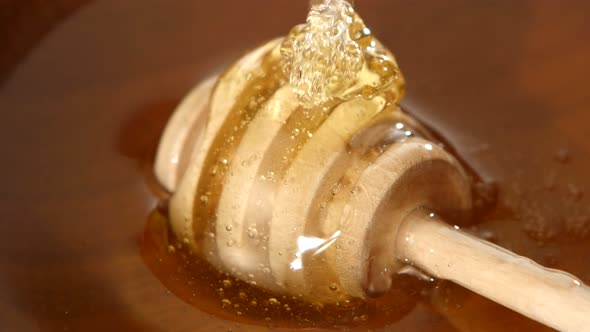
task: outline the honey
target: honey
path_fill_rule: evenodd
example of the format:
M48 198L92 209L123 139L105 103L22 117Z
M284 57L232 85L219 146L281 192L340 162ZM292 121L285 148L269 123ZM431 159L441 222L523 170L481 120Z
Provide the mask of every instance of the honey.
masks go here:
M393 55L375 39L370 30L346 0L332 0L312 6L306 23L294 27L283 43L281 51L285 59L284 70L289 76L289 81L303 106L310 108L321 106L335 99L347 100L357 97L371 98L380 93L385 93L390 103L397 103L402 97L405 83Z
M348 299L334 304L312 303L301 300L296 297L267 291L259 287L251 279L234 277L229 273L224 273L194 253L181 241L175 238L166 219L166 206L152 211L141 244L142 255L146 263L159 280L177 296L198 309L237 322L273 327L304 328L318 327L331 328L336 326L347 327L379 327L398 320L409 312L415 305L423 289L434 287L432 282L418 280L410 276L401 276L395 288L386 296L370 302L352 299ZM338 285L328 285L327 291L336 292Z
M66 19L29 52L2 80L0 104L8 124L3 131L2 150L10 159L2 167L5 176L1 205L6 219L2 226L0 269L0 314L3 328L13 331L111 330L144 331L254 331L283 330L296 326L315 326L314 331L341 329L385 331L551 331L547 328L453 284L402 276L401 288L385 298L363 302L350 313L328 308L329 315L314 308L305 315L311 322L292 320L285 304L294 312L302 309L274 294L260 292L241 303L239 290L229 298L217 294L218 288L235 287L238 281L219 274L204 261L194 260L196 272L180 275L177 269L188 262L178 259L185 251L172 240L165 246L153 241L170 230L152 229L153 215L146 221L157 202L151 173L153 154L164 125L173 109L199 79L226 65L247 49L288 30L305 16L306 2L158 2L97 0ZM436 1L419 6L410 2L369 1L357 3L359 10L386 45L394 46L410 87L401 105L455 149L455 154L487 180L475 186L486 209L472 218L473 226L463 228L545 265L570 271L588 283L590 272L587 262L589 221L588 194L590 187L587 133L586 88L587 42L573 39L579 32L589 30L584 1L564 6L549 3L471 4L463 6ZM275 298L282 306L271 317L236 308ZM309 134L294 124L285 140ZM216 31L203 36L203 42L195 42L195 31ZM267 20L269 14L284 13L279 20ZM323 321L323 315L335 317L333 324ZM241 16L255 4L260 9ZM196 277L206 281L189 284ZM166 215L165 207L156 213Z

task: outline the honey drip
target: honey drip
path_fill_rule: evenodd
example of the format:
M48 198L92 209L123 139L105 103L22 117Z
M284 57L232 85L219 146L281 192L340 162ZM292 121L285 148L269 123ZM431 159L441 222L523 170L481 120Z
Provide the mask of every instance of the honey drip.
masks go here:
M306 23L294 27L280 48L285 61L284 70L289 77L289 81L302 105L307 108L318 107L337 100L349 100L356 97L371 98L380 93L387 94L389 100L396 103L403 97L405 82L393 55L377 41L350 4L343 0L328 0L312 5Z

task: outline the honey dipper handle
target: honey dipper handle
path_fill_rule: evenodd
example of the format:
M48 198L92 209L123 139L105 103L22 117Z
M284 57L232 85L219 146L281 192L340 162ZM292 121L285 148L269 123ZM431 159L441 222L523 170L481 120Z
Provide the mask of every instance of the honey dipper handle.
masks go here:
M417 210L408 216L400 227L397 240L398 259L407 260L413 265L435 277L452 281L530 318L561 331L587 331L590 327L590 288L571 275L562 271L542 267L528 258L522 257L496 245L480 239L452 227L425 211Z

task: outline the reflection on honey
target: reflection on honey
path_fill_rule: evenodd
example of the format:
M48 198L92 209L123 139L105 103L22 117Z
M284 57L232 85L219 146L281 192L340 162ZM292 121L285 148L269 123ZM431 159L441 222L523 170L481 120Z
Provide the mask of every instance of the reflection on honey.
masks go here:
M226 278L213 272L177 274L182 248L171 254L151 239L162 231L146 231L146 219L157 203L154 195L146 186L146 163L153 159L152 153L170 112L194 84L253 45L286 32L305 16L306 2L251 1L177 2L96 0L60 24L17 65L0 87L0 105L5 121L0 147L6 159L0 204L6 221L0 224L0 315L3 327L11 331L101 331L108 330L147 331L267 331L265 316L223 308L218 290ZM578 33L590 30L587 2L549 3L533 1L487 4L431 1L422 3L377 0L358 3L359 11L385 45L393 47L409 83L403 107L435 131L443 133L462 159L485 179L496 183L498 203L470 228L472 232L550 267L567 270L590 284L589 241L590 146L584 136L588 129L587 100L589 45ZM377 331L546 331L550 330L451 283L429 283L409 276L385 320L371 314L383 310L372 304L339 318L351 320L350 330L365 331L370 324ZM289 316L277 312L270 324L294 326ZM195 31L213 31L201 43L195 42ZM187 286L192 277L204 277L207 281ZM368 314L366 322L354 323L354 316ZM484 186L479 189L487 198L496 195ZM284 18L267 20L278 12L285 12ZM310 309L309 316L316 318L322 315ZM198 261L197 271L208 269ZM254 4L259 10L247 11ZM268 297L259 293L260 302ZM136 238L142 237L140 249Z
M420 293L426 288L431 288L433 284L407 275L400 277L396 287L386 296L372 301L348 300L330 305L302 301L293 296L275 294L264 290L251 283L236 278L227 273L220 272L189 249L182 242L175 238L166 219L166 206L153 211L150 215L141 244L141 252L146 263L163 284L183 300L201 310L239 322L260 325L292 327L335 327L339 326L378 327L398 320L412 310L418 300L425 295Z

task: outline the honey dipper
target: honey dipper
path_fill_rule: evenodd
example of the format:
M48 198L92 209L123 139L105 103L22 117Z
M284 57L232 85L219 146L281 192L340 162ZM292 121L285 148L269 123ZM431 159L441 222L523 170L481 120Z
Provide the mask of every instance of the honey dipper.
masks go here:
M450 280L533 319L562 331L582 331L590 325L590 290L580 280L564 272L549 269L446 224L438 216L459 216L469 212L472 203L470 181L459 162L441 147L420 124L396 106L403 95L404 81L392 54L375 39L349 4L342 0L327 0L313 4L306 24L294 28L288 37L271 41L247 54L219 76L208 79L191 92L172 117L161 140L155 167L157 178L173 195L170 202L170 219L173 231L191 250L222 270L260 287L312 301L330 303L352 297L361 298L385 293L391 286L392 276L409 266L437 278Z

